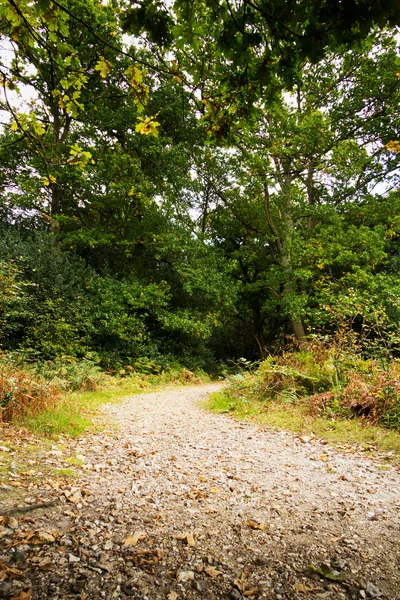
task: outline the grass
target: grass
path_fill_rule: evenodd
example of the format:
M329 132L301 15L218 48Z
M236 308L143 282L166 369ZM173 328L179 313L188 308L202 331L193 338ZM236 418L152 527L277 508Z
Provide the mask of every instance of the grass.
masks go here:
M84 463L85 462L81 459L76 457L71 457L63 461L67 464L73 465L78 467L82 467Z
M400 460L400 433L364 423L356 419L328 418L311 415L307 404L258 400L254 397L239 398L232 396L227 392L221 391L211 395L206 405L209 410L219 413L227 413L239 420L244 420L264 425L281 430L288 430L298 434L307 435L312 434L324 440L331 445L355 444L367 450L374 449L385 452L393 452Z
M107 403L114 403L129 395L154 390L161 386L169 384L178 385L196 383L208 378L193 374L185 369L180 372L173 372L156 375L133 375L121 378L115 377L108 377L96 391L82 391L65 393L59 396L57 402L43 411L31 414L27 413L15 420L14 424L24 427L36 434L58 439L61 435L76 438L80 436L85 432L101 427L101 419L94 422L92 417L98 413L98 408Z
M61 468L63 469L58 469L54 470L54 474L56 477L65 478L76 478L79 476L77 472L72 469L66 468Z
M129 386L126 380L119 380L119 386L115 382L110 389L67 393L61 397L58 403L40 413L21 417L16 424L25 427L36 434L48 436L56 439L63 435L74 438L78 437L85 432L94 428L93 416L99 407L107 403L115 402L130 394L142 391L136 384Z

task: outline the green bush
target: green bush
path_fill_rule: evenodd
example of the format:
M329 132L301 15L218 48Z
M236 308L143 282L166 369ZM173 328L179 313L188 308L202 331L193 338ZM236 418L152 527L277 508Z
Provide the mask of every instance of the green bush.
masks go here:
M384 366L378 360L364 359L353 351L345 352L337 347L315 343L306 350L286 352L279 356L271 356L263 361L256 372L238 375L230 378L230 385L226 393L229 398L238 398L243 401L247 398L265 403L272 401L287 404L299 404L306 405L311 413L337 418L357 418L371 424L377 424L390 429L400 429L400 367L398 362L394 361Z

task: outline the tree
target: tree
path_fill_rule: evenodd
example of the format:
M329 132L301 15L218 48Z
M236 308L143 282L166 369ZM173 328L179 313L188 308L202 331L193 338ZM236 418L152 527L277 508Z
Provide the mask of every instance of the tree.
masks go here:
M253 124L234 128L224 142L231 149L214 155L214 197L219 198L219 204L210 215L210 226L237 260L241 278L249 278L249 271L265 284L258 290L262 306L258 313L264 315L262 327L269 331L267 314L276 328L275 313L291 324L291 330L300 341L306 337L306 323L321 328L314 317L328 301L318 293L321 285L334 296L339 291L330 281L341 281L342 291L349 275L353 286L366 289L362 278L374 277L385 260L385 227L364 225L362 219L356 228L351 219L357 206L360 213L378 200L370 194L378 183L387 190L398 182L399 155L390 151L390 140L398 139L400 124L397 111L400 89L397 52L391 36L384 36L373 42L367 39L362 50L331 55L317 66L309 65L303 70L302 83L292 96L283 95L272 104L265 102L254 111ZM362 293L347 317L352 322L357 316L355 308L374 311ZM226 228L232 214L238 221L236 228ZM256 283L250 279L248 285Z
M330 53L356 47L374 28L394 27L400 24L400 9L395 0L378 1L348 0L338 3L334 0L319 2L277 0L243 0L233 3L228 0L178 0L168 5L158 0L145 0L141 2L130 2L122 14L122 24L126 31L138 35L144 33L152 46L161 48L159 58L164 60L164 68L175 71L190 88L200 90L202 100L206 102L205 110L218 115L218 126L214 120L214 131L220 139L228 132L236 117L251 116L253 107L259 100L272 100L283 88L290 90L301 81L303 67L308 63L317 63ZM173 52L173 63L165 59Z

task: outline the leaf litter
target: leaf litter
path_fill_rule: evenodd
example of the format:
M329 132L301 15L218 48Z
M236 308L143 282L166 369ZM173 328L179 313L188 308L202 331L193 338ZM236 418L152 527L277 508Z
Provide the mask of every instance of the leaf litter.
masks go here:
M133 397L120 406L105 409L111 424L105 431L76 440L63 440L64 447L31 456L33 471L46 473L39 481L25 466L18 474L23 479L18 498L0 503L0 597L9 600L76 599L81 600L114 599L173 600L201 598L205 600L240 599L296 600L300 598L346 600L379 597L396 600L399 581L397 570L400 554L394 530L399 529L399 472L392 468L383 470L361 453L330 450L315 438L300 439L286 433L237 423L227 416L206 414L196 403L220 385L171 390ZM77 480L52 476L44 467L42 461L60 469L69 457L84 456Z

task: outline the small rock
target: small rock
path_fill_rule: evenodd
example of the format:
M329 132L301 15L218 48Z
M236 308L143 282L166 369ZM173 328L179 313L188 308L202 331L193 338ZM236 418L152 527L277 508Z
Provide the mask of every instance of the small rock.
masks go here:
M13 555L14 562L18 565L20 565L26 563L27 556L26 552L19 550L15 550L14 554Z
M204 592L207 591L208 587L207 583L205 581L199 580L200 581L195 581L195 582L194 586L196 590L200 592Z
M71 588L73 592L77 594L82 592L85 586L85 580L79 580L71 583Z
M18 529L19 525L17 519L16 519L13 517L9 517L7 525L10 528L14 530L14 529Z
M177 575L177 581L185 583L186 582L194 579L194 575L195 575L193 571L179 571Z
M367 582L366 589L367 596L374 598L378 598L378 597L382 596L382 592L372 583L371 582Z
M80 562L80 557L78 557L72 554L69 554L69 558L68 559L70 563L75 563Z
M229 593L229 598L232 600L241 600L242 598L242 596L238 590L234 588Z

